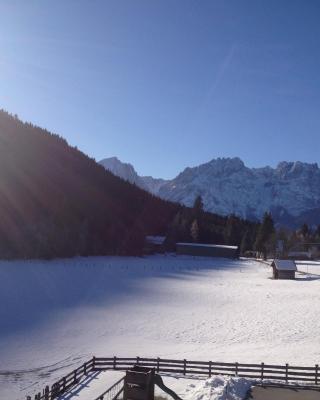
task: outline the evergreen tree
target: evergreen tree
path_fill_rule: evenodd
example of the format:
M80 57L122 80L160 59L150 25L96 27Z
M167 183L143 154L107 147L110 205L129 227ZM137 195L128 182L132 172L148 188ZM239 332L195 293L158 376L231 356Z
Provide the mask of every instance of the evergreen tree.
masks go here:
M198 195L195 200L193 206L194 214L195 212L195 217L199 217L203 211L203 201L201 195Z
M251 239L249 230L246 230L242 238L240 246L240 254L243 255L244 255L246 251L251 250L252 250L252 241Z
M230 215L227 219L225 230L225 243L232 245L239 245L241 240L241 224L239 218L238 218L234 215Z
M188 242L190 240L190 236L188 228L187 210L182 209L178 211L168 229L165 243L166 249L170 251L175 250L175 246L177 242L184 241Z
M196 219L192 222L190 230L190 235L192 239L195 243L199 241L199 227L198 222Z
M300 233L303 239L303 240L307 240L309 236L310 232L308 225L305 222L300 229L299 233Z
M271 240L272 235L275 231L274 226L274 224L271 213L266 212L264 215L262 222L258 231L256 240L255 245L255 249L263 254L263 257L266 258L267 256L268 241Z
M318 225L314 233L314 240L318 242L320 241L320 225Z

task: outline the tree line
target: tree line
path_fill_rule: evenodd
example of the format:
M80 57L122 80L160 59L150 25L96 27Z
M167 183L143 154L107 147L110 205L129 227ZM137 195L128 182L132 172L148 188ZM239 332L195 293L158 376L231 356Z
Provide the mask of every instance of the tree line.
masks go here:
M115 254L120 255L143 255L145 235L166 235L166 249L173 250L176 242L182 241L238 245L242 255L253 249L266 254L278 238L285 236L287 241L294 241L294 234L289 237L287 233L275 231L271 215L267 213L262 222L252 222L233 215L225 217L204 211L201 195L196 198L193 207L185 207L179 204L163 200L114 175L76 148L69 146L65 139L29 123L24 122L0 109L0 259L25 258L45 258ZM301 234L309 238L311 234L310 228L304 227ZM313 234L319 237L320 229Z
M295 230L287 228L281 227L276 228L271 212L265 212L261 221L255 222L249 221L234 215L224 217L205 212L203 208L202 196L198 196L195 200L194 204L192 208L181 208L177 213L169 226L168 232L165 244L168 250L174 250L176 242L208 243L232 245L238 246L239 250L239 255L246 256L254 256L263 258L280 256L285 258L291 250L297 249L306 251L310 243L320 244L320 225L312 230L307 224L303 224L300 228Z

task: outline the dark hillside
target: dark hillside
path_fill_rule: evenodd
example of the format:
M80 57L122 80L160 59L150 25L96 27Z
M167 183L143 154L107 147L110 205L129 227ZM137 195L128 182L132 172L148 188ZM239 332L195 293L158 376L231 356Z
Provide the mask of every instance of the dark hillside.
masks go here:
M4 111L0 111L0 258L33 257L56 257L78 255L111 254L138 254L141 250L144 233L155 234L164 233L180 206L159 199L105 171L100 165L76 149L69 146L63 138L11 116Z
M203 211L200 198L193 208L188 208L156 197L108 172L103 167L77 149L72 147L61 137L31 124L25 123L3 111L0 112L0 258L47 258L85 255L128 254L138 255L142 253L145 235L167 235L167 249L173 250L177 241L190 241L212 243L241 244L242 238L246 235L246 248L252 248L258 225L233 216L223 217Z

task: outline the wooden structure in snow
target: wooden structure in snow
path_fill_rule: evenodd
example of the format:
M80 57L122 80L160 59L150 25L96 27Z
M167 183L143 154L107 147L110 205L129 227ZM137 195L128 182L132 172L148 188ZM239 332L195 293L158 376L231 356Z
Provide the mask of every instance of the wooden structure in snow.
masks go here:
M191 243L176 243L176 250L177 254L191 255L195 256L216 257L230 258L234 258L238 257L238 246L232 246L211 244Z
M297 269L295 262L292 260L282 260L276 259L272 262L271 266L273 269L273 278L276 279L295 279L295 273Z
M124 385L123 400L154 400L154 378L155 372L154 368L142 367L138 366L134 366L131 370L126 370L126 375L124 381Z
M154 400L154 386L156 385L175 400L182 400L177 394L165 385L160 375L155 373L155 367L144 367L136 364L134 367L129 370L127 370L124 379L123 396L123 400Z
M165 252L165 248L164 244L166 237L164 236L146 236L145 238L144 251L145 254L164 253Z

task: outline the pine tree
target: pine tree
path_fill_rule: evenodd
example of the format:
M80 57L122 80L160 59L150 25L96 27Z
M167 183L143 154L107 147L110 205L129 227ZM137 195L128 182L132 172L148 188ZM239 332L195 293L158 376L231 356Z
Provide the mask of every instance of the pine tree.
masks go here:
M274 226L274 224L271 213L266 212L264 215L263 220L258 231L256 240L255 245L255 249L260 252L263 253L263 257L266 258L267 257L267 253L268 241L271 240L272 236L275 231Z
M314 233L314 237L315 241L320 241L320 225L318 225Z
M307 240L310 233L310 231L308 226L305 222L300 229L300 233L305 241L306 240Z
M178 211L169 227L166 239L165 245L167 250L174 250L177 242L182 241L186 241L190 240L190 233L188 229L188 220L186 216L186 211L182 210Z
M192 222L190 230L190 235L192 239L195 243L199 241L199 227L198 222L196 219Z
M249 230L246 230L245 233L242 238L240 246L240 254L243 255L244 255L246 251L251 250L252 250L252 243L250 235Z
M238 218L234 215L230 215L227 220L225 230L225 241L227 244L234 245L239 245L241 240L240 222Z
M198 195L195 200L194 202L193 209L196 217L199 217L203 211L203 201L201 195Z

